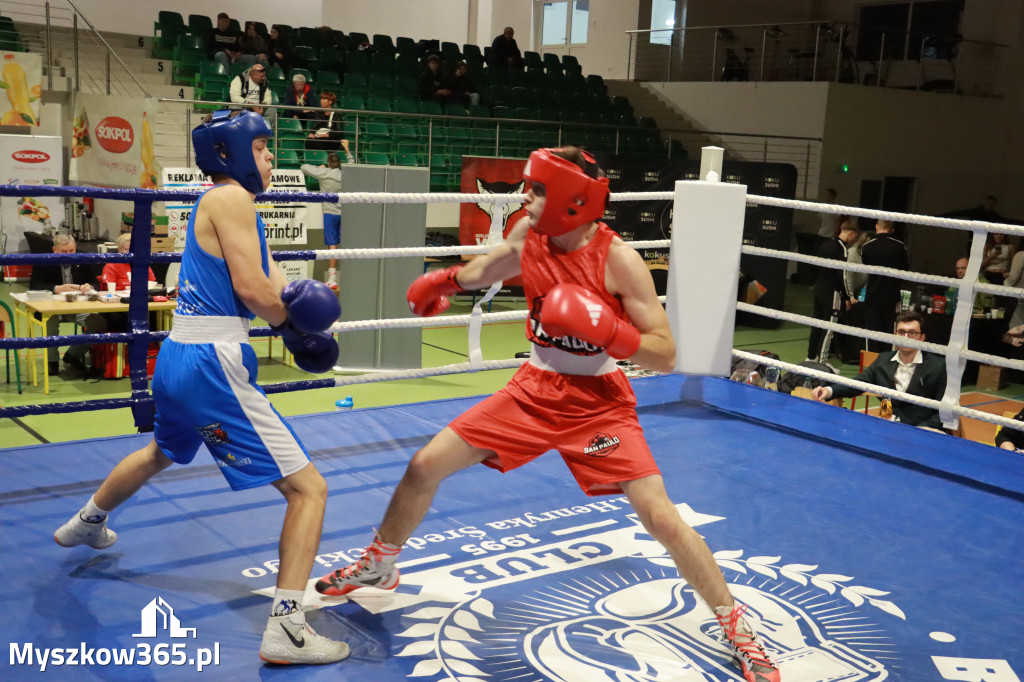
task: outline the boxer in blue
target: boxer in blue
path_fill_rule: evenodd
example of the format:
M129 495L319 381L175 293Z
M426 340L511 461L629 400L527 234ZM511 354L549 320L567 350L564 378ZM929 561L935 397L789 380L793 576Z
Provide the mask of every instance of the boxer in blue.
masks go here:
M319 543L327 494L326 482L309 459L305 448L256 383L257 358L247 338L250 321L257 315L268 321L281 336L300 368L317 374L331 369L338 358L337 341L325 330L341 316L338 299L324 284L307 279L288 284L267 248L262 221L254 208L254 196L269 187L273 157L266 144L273 132L259 113L216 111L192 132L197 167L213 177L216 185L201 196L191 215L179 279L179 298L171 333L158 355L153 384L156 417L153 441L119 462L83 509L54 533L58 545L69 547L84 544L100 550L115 543L117 534L106 527L107 515L172 463L188 464L204 441L232 489L239 490L271 483L288 501L279 547L280 562L273 608L261 642L260 658L273 663L331 663L348 657L349 645L316 634L305 621L301 603Z

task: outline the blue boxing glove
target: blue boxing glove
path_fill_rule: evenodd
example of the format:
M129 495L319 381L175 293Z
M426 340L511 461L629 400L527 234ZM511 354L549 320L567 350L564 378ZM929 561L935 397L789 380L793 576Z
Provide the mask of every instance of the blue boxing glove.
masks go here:
M319 374L330 371L337 363L339 355L339 347L333 335L323 331L307 333L297 331L293 326L287 323L273 329L280 334L285 345L292 354L297 366L301 369L310 373Z
M287 309L288 317L281 325L271 328L279 334L300 368L310 373L323 373L331 370L337 362L339 350L336 338L324 331L340 318L341 309L337 296L323 283L307 279L289 283L282 292L281 298Z
M287 308L289 322L300 332L317 332L324 331L340 318L341 308L337 295L325 284L314 280L306 279L291 282L284 287L280 298Z

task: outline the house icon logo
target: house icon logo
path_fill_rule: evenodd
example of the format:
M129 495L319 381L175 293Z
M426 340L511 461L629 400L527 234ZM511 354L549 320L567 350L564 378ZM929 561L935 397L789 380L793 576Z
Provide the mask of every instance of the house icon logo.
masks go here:
M196 628L182 628L179 620L174 614L173 608L161 597L157 597L141 610L141 633L131 635L135 638L153 638L157 636L158 630L166 630L171 638L181 638L196 637Z

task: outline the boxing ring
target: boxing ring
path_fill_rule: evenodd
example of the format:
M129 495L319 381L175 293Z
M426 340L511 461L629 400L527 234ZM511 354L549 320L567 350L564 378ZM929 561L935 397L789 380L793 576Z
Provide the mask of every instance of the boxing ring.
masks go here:
M554 456L504 476L476 466L443 482L431 510L402 555L402 583L394 593L361 589L344 601L307 593L308 620L321 634L350 642L351 658L326 667L279 668L262 664L256 654L274 583L283 499L269 487L231 494L212 460L166 470L110 518L120 540L111 550L61 549L52 540L53 530L90 495L113 465L150 438L142 435L4 449L0 491L4 660L3 679L210 679L453 680L739 680L715 638L717 625L660 547L643 531L622 496L586 498ZM736 597L751 606L787 680L1017 680L1024 671L1024 609L1019 605L1024 581L1024 456L713 376L679 373L633 380L640 419L673 498L687 522L706 538ZM289 418L331 489L315 575L353 561L369 539L409 459L438 429L479 399L464 398ZM334 332L402 325L465 324L472 340L469 363L360 377L343 376L265 386L267 393L512 366L523 360L484 360L478 332L485 322L525 318L525 312L483 314L484 296L469 315L429 319L339 321ZM140 352L161 335L147 330L145 293L132 291L132 333L98 337L129 343L133 394L126 399L0 409L0 417L130 406L143 430L152 414ZM0 188L0 194L57 191L68 195L130 198L137 203L132 253L117 256L77 255L65 260L129 260L137 270L179 254L148 254L149 203L189 194L82 188ZM474 195L307 195L306 201L480 201ZM900 338L900 342L944 353L958 383L963 360L973 357L962 337L944 348ZM959 407L953 390L933 405L950 421L963 414L1003 425L1011 420ZM274 253L275 259L387 257L375 250L360 254L336 251ZM976 284L978 262L973 253L967 279L957 282L962 309L973 292L1009 289ZM0 348L66 346L70 337L0 341ZM480 252L481 246L399 250L398 257ZM791 201L783 209L822 211L833 206ZM1 262L49 262L52 256L3 256ZM810 375L813 370L756 356L760 362ZM838 330L891 342L897 337L834 326ZM989 224L948 225L983 235ZM830 268L847 264L785 254ZM939 219L883 213L913 223ZM1017 368L1018 362L985 356L993 364ZM668 197L649 194L613 195L612 199ZM677 203L676 241L685 207ZM750 194L743 201L780 201Z

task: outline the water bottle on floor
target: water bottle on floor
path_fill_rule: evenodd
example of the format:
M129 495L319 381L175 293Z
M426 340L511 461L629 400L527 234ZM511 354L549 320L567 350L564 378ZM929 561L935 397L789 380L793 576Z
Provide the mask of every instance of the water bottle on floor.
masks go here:
M342 400L336 400L335 406L337 411L345 411L353 409L354 403L352 396L347 396Z

